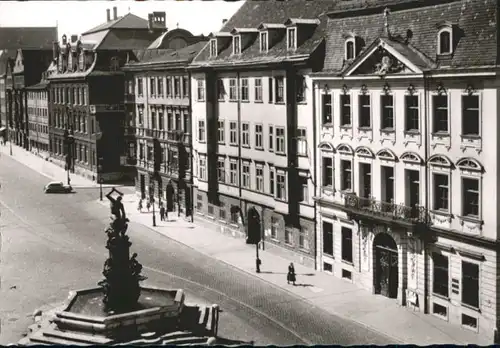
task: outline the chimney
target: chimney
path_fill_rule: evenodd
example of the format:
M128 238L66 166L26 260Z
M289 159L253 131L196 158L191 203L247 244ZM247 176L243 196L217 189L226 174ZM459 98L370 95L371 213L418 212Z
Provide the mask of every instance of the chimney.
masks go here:
M107 14L107 22L111 21L110 13L110 9L108 9L106 10Z
M113 8L113 19L116 20L118 18L117 13L117 8L115 5Z
M71 43L76 43L78 39L78 36L76 35L72 35L71 38Z
M65 46L66 46L67 42L67 36L64 34L62 37L62 45Z
M223 19L222 22L223 26L226 22L227 24L228 19Z
M148 27L150 31L157 30L158 30L162 31L166 29L166 14L163 10L163 12L153 12L149 14L148 15Z

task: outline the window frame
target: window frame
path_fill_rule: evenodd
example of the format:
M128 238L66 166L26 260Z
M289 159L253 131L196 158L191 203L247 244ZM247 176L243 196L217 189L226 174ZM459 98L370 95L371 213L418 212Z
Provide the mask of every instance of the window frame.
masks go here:
M278 200L286 202L288 197L287 192L287 171L284 169L276 169L275 174L276 186L276 190L275 199ZM282 177L282 180L278 179Z
M297 48L297 26L287 27L287 50L296 50Z
M237 79L235 78L230 78L229 81L229 101L237 101L238 99L238 88ZM234 86L233 84L234 82Z
M333 97L332 93L324 93L324 91L321 95L321 123L323 127L333 126ZM329 108L329 123L328 121L325 117L327 108ZM328 104L327 99L328 97L330 101Z
M235 55L241 54L241 35L238 34L233 36L232 41L233 51L232 49L233 55Z
M410 133L420 133L420 96L417 94L405 94L404 98L405 100L405 123L404 127L405 132ZM414 116L415 115L411 115L410 110L416 110L417 115L416 120L416 122L418 127L416 128L411 127L410 123L412 123L410 119L410 117ZM408 102L410 98L416 98L417 104L416 102L416 107L414 106L410 106Z
M334 223L330 221L328 221L322 220L321 228L322 236L321 243L322 241L322 254L327 256L331 258L334 258L334 252L335 254L334 245ZM329 228L325 234L325 226L330 224L331 228L330 230ZM325 246L327 241L329 242L328 244L328 248L327 250ZM325 236L329 236L326 239Z
M335 169L334 159L332 154L322 154L321 159L321 187L324 189L328 189L332 190L334 189L335 179ZM329 164L324 162L329 161L330 161L330 165L327 165ZM326 182L330 182L331 180L331 184L326 184Z
M432 295L447 299L450 295L450 259L449 255L444 253L441 251L437 252L435 251L431 253L432 271L431 291ZM447 281L446 294L440 293L435 291L436 289L436 280L442 281L442 277L436 277L435 272L436 267L435 256L443 257L443 260L446 259L447 267L446 271L447 273Z
M217 143L220 144L225 145L225 120L218 120L217 123Z
M353 240L353 233L352 228L347 227L345 226L341 226L341 258L342 262L350 264L353 264L354 255L353 248L354 247ZM350 248L347 250L346 246L349 246L350 243Z
M341 128L351 128L352 126L352 101L351 94L349 93L341 93L339 96L340 121L339 123ZM346 109L348 108L349 123L345 123L346 119ZM344 98L348 98L349 104L346 104Z
M264 187L264 165L260 163L256 163L255 166L255 190L258 192L264 192L265 188ZM261 175L259 175L259 171L261 171Z
M344 53L345 51L344 59L347 61L352 60L356 58L356 41L354 37L349 37L351 38L346 39L344 45ZM349 53L348 46L350 44L352 44L352 57L349 57Z
M285 80L284 76L278 76L274 77L274 87L275 91L274 92L274 96L275 104L285 103Z
M482 137L482 120L481 95L477 93L472 93L468 94L461 94L461 119L462 117L461 124L461 135L462 139L465 138L473 138L473 139ZM470 127L464 125L464 123L466 110L464 101L468 98L473 98L477 98L477 105L478 103L477 109L471 108L467 110L477 110L477 134L463 132Z
M382 131L395 131L395 109L396 111L395 103L395 99L394 94L388 93L380 95L380 117L381 115L380 123L380 127ZM385 104L384 101L390 98L391 102L389 106L389 104ZM391 121L392 125L386 124L389 120ZM392 115L390 115L391 113L392 111Z
M303 157L307 157L308 156L307 145L307 128L305 127L297 127L296 146L296 150L297 156ZM303 147L304 151L302 152L301 150Z
M197 79L197 101L205 101L205 80L203 79ZM171 91L172 93L172 88Z
M262 123L258 123L254 125L254 132L255 138L254 136L255 142L255 148L261 150L263 150L263 140L264 136L263 129L263 125ZM260 131L258 131L258 127L260 127Z
M444 27L439 30L437 34L437 54L440 55L449 55L453 54L453 31L451 27ZM449 45L449 51L445 52L442 51L442 39L443 41L442 35L446 33L450 34L449 35L448 43Z
M365 129L367 130L372 129L373 125L372 118L372 102L371 104L372 99L370 94L368 93L362 93L358 95L358 129ZM369 125L364 125L363 121L365 116L363 110L368 110L368 117ZM362 102L362 98L368 98L369 104L363 104Z
M275 141L276 145L275 149L275 153L283 155L286 154L286 131L285 127L281 126L277 127L275 127ZM283 134L278 135L278 131L282 132Z
M211 40L210 38L210 57L216 57L218 55L217 46L217 39L212 38Z
M353 160L351 159L340 158L340 164L339 162L340 168L340 190L344 192L352 192L353 190ZM344 164L347 164L345 163L349 163L350 167L349 169L344 168ZM349 181L349 186L347 189L346 185L346 181ZM346 172L350 173L348 174L350 175L346 176Z
M198 120L198 142L202 143L206 142L206 124L205 120Z
M240 79L240 89L241 101L243 102L247 102L250 100L249 91L249 78L245 77Z
M220 183L226 183L226 158L221 156L217 158L217 181ZM223 166L220 165L222 162Z
M274 152L274 133L275 135L274 129L274 125L270 124L268 126L268 151L270 152Z
M257 102L263 102L263 93L262 78L255 78L254 81L254 101Z
M449 94L445 93L437 93L431 95L431 103L432 121L432 125L431 123L432 129L431 134L438 134L444 136L450 136L450 98ZM444 108L440 107L438 108L436 105L437 98L443 98L446 102L446 113L447 119L446 118L447 125L446 123L447 128L446 131L440 130L436 130L437 122L436 115L438 110L442 110Z
M464 217L475 220L481 220L482 216L482 178L469 175L462 174L460 180L461 178L461 213L462 217ZM477 182L477 191L475 192L477 195L477 215L472 214L468 213L466 215L466 194L465 181L467 180L473 180Z
M235 186L236 186L239 184L238 165L238 160L234 158L230 158L229 161L229 184ZM234 171L233 168L233 164L234 166Z
M461 273L460 292L460 296L461 304L467 307L475 309L480 309L481 299L481 264L477 262L467 259L461 258ZM470 296L467 296L467 291L464 292L464 283L465 285L464 276L464 263L476 266L477 268L477 303L470 303L466 301L470 301Z
M259 39L260 51L264 53L268 51L269 44L268 42L269 34L268 36L268 31L261 31L259 35ZM263 40L263 37L265 37L265 40Z
M451 213L451 179L451 173L447 173L440 171L431 171L432 185L432 210L435 211L444 213L449 214ZM436 176L441 176L447 178L447 209L437 208L438 205L436 204L438 199L438 186L443 186L436 183Z
M219 78L217 81L217 95L218 101L225 101L226 96L227 94L225 90L224 78Z
M242 182L241 187L245 189L251 189L251 162L247 160L242 160L241 163L241 173L241 184ZM249 170L247 172L246 168L247 169Z
M199 155L198 160L198 172L199 176L198 179L202 181L206 181L207 179L207 160L206 156L202 155Z
M250 138L250 123L248 122L241 122L241 146L246 148L250 148L251 147Z
M237 122L235 121L229 121L229 136L230 134L229 141L229 145L232 146L237 146L238 144L238 131ZM233 135L234 133L235 140L234 142L232 141ZM232 126L235 125L235 127L233 130Z

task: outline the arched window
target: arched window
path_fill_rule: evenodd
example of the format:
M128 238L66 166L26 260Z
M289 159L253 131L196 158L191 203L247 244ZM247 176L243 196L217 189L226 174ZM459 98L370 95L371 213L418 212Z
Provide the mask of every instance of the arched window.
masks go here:
M452 28L448 27L441 29L438 33L438 54L444 55L447 54L451 54L453 49L452 44Z
M330 143L326 142L321 142L318 146L319 149L326 152L334 152L334 148Z
M348 155L353 155L353 150L349 145L345 144L339 144L337 148L337 152Z
M459 160L458 160L456 164L457 167L462 170L473 171L483 171L483 166L476 160L472 158L463 158Z
M404 152L400 157L400 158L403 162L415 164L419 164L419 166L422 162L422 160L418 154L411 152Z
M363 157L373 158L374 156L373 152L368 148L363 146L359 146L356 150L355 152L358 156Z
M381 159L393 161L396 161L397 157L396 156L391 150L387 149L383 149L379 151L378 150L377 156Z
M356 55L355 38L348 38L345 42L345 59L348 60L354 59Z
M428 163L431 165L442 167L450 168L452 165L452 163L449 159L449 158L443 155L433 155L428 159Z

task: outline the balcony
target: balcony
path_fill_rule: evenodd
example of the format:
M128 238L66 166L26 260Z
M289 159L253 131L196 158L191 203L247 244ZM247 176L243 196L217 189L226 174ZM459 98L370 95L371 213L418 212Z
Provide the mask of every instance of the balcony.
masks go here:
M414 207L406 206L402 204L397 204L389 202L378 201L372 198L366 198L351 194L346 194L344 197L344 203L343 208L352 218L360 220L367 219L365 220L379 221L383 223L396 224L405 228L412 228L418 225L426 225L430 223L428 212L424 207L416 205Z
M171 142L178 143L182 142L186 145L190 145L190 139L191 135L188 133L184 133L183 131L173 130L170 131L158 129L152 129L140 127L137 127L134 133L138 136L153 138L156 138L160 140L166 140Z

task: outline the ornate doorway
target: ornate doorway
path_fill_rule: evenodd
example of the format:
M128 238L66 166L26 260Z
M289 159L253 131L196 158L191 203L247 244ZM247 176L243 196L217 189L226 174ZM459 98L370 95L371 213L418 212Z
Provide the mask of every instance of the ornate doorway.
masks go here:
M398 256L397 245L393 238L388 233L379 233L375 238L373 244L375 258L374 277L374 281L375 293L391 298L397 298L398 288Z

